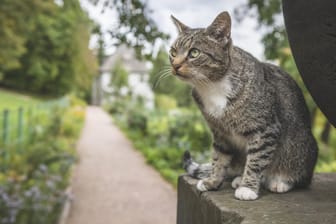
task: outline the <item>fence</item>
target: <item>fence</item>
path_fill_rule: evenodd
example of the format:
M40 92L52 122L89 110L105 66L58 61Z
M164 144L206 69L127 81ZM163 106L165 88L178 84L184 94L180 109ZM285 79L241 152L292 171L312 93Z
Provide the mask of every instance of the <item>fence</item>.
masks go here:
M69 101L67 97L63 97L63 98L42 103L29 107L20 107L14 110L5 109L2 111L0 111L0 146L4 148L9 147L18 147L22 146L25 142L30 140L34 131L39 131L33 129L42 129L44 124L48 119L49 115L57 108L64 108L69 105Z

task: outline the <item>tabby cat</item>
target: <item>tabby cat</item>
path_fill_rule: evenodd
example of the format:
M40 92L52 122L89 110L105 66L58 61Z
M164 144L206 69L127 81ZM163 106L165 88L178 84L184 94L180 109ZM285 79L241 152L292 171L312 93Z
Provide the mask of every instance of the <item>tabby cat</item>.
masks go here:
M212 132L214 153L211 164L198 164L191 159L188 152L185 156L184 166L189 175L199 179L197 189L201 191L217 190L225 178L233 178L232 185L235 189L235 198L242 200L254 200L258 198L261 185L272 192L283 193L295 187L307 187L311 182L313 172L317 157L317 144L311 132L309 113L300 89L292 78L278 67L274 65L260 62L250 54L232 44L231 34L231 18L227 12L221 12L208 28L190 28L182 23L172 16L179 33L169 52L173 75L192 86L192 95L200 109Z

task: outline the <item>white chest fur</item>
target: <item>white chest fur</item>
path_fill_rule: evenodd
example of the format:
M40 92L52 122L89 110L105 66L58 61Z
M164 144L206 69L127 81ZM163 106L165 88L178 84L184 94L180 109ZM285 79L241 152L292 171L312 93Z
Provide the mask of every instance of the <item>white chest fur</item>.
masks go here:
M220 81L213 83L210 85L204 86L197 88L198 93L200 96L206 112L210 115L214 117L221 117L223 114L228 102L228 98L232 93L232 86L229 80L230 79L225 78Z

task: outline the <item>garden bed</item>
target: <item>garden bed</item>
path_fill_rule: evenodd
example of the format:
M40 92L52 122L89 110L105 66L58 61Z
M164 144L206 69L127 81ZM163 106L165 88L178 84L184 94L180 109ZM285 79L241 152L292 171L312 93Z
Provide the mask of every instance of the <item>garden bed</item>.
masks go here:
M25 224L29 223L40 224L55 224L57 223L64 204L68 199L68 194L64 191L67 189L72 166L76 161L75 145L84 121L85 113L85 108L83 103L74 98L67 98L67 104L58 105L57 103L50 105L50 109L45 106L43 116L37 112L38 117L34 117L34 120L26 123L31 125L24 141L17 144L14 140L2 145L0 152L0 211L1 215L0 220L0 224Z

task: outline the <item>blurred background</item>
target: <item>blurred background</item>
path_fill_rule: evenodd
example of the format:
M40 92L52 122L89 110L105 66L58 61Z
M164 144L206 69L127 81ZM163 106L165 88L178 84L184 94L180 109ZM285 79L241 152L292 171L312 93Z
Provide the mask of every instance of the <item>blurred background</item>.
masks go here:
M210 153L211 135L202 117L190 95L190 87L169 75L168 50L177 33L170 19L171 14L190 27L206 27L222 11L229 11L232 17L232 33L233 43L251 53L259 59L279 65L296 80L303 92L311 114L311 125L320 149L316 172L336 172L336 132L315 104L299 75L289 47L283 20L280 0L239 0L235 1L167 0L157 1L151 0L0 0L0 223L25 223L43 224L56 223L63 205L68 196L65 191L68 185L71 168L77 159L74 147L84 123L86 104L101 106L110 113L114 121L144 155L148 163L158 170L165 179L176 186L178 175L182 173L181 158L185 150L190 150L199 161L207 161Z

